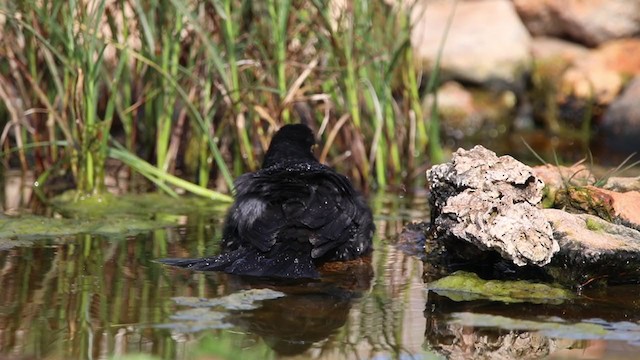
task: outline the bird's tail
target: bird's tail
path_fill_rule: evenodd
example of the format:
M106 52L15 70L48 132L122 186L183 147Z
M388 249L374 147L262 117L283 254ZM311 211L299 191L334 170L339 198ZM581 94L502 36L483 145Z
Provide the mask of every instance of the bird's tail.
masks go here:
M223 253L219 255L205 258L187 259L173 258L161 259L157 261L169 265L199 271L222 271L230 274L251 276L296 279L308 278L313 279L319 278L319 274L309 253L303 253L288 248L272 249L268 254L255 249L239 249Z

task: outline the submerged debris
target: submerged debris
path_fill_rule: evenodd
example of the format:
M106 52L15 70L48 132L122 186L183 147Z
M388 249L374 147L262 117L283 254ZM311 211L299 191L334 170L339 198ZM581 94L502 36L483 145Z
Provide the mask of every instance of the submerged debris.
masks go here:
M549 263L554 253L559 250L558 243L553 239L551 227L536 205L541 201L544 183L534 176L530 168L508 156L497 157L495 153L479 145L468 151L461 149L455 152L450 163L435 166L426 173L431 185L432 231L436 238L440 238L451 247L455 247L456 240L472 244L481 250L494 250L517 265L522 266L531 264L541 266Z

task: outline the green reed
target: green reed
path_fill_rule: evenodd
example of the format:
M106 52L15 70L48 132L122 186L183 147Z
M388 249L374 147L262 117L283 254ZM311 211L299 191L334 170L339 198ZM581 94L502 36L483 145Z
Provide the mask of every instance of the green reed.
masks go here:
M271 136L279 126L302 118L317 130L322 128L323 143L329 140L325 161L347 172L362 185L388 186L405 182L415 168L435 154L438 162L437 122L425 120L421 104L420 80L411 52L409 11L387 5L383 0L358 1L338 11L327 1L270 0L264 3L245 0L212 0L206 3L187 0L96 0L50 1L42 5L33 0L20 0L0 5L0 12L5 18L0 46L0 118L11 134L2 145L5 161L42 174L45 182L70 172L81 195L103 192L106 178L114 175L109 163L120 163L141 174L166 191L181 187L204 196L215 197L205 189L213 186L223 193L231 188L233 176L257 168Z

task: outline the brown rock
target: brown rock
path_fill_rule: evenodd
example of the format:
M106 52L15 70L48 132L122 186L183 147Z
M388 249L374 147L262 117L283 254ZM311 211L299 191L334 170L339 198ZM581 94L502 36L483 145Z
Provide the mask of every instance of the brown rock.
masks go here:
M481 1L458 2L453 20L445 44L440 64L443 71L459 79L479 83L494 81L513 83L519 81L520 74L530 68L531 59L529 51L530 36L516 13L512 2L507 0L485 0ZM416 58L422 61L427 70L432 70L453 7L456 2L451 0L432 2L422 1L416 3L412 11L412 20L415 25L412 32L411 40ZM487 21L489 13L491 20Z
M447 81L438 89L437 96L437 108L442 118L443 127L446 134L451 137L457 138L461 138L468 133L475 133L480 129L483 124L483 118L478 112L472 93L463 87L460 83L453 81ZM425 99L423 103L423 107L426 113L430 113L434 100L434 96L430 93Z
M542 180L545 184L545 190L543 202L543 206L548 207L557 207L556 202L558 194L564 192L568 187L577 186L583 186L594 183L595 179L590 170L585 166L581 164L577 164L569 167L546 164L545 165L533 167L532 170L535 176Z
M557 17L552 11L551 7L549 6L550 0L513 0L516 9L530 33L535 36L559 36L564 34L564 28L562 23L557 21Z
M543 62L559 60L567 64L570 64L581 58L587 57L590 51L586 47L567 41L556 38L546 37L533 37L531 45L531 52L534 60Z
M595 193L601 194L601 198L608 198L608 202L610 203L613 211L612 216L621 219L634 225L640 230L640 191L618 192L590 186L588 187Z
M596 49L593 55L596 61L602 64L604 68L626 76L640 75L640 39L634 38L632 39L623 39L609 42Z
M441 112L448 113L459 113L468 116L477 111L471 92L464 88L460 83L453 81L446 81L438 90L438 108Z
M515 7L529 30L533 35L562 36L570 37L590 46L597 46L610 40L633 36L640 33L640 0L514 0Z
M595 179L590 170L585 166L581 164L572 165L571 167L551 165L551 163L539 166L532 167L533 174L544 182L547 187L555 189L559 189L571 185L585 185L595 183Z
M621 75L615 71L608 69L600 62L595 61L591 62L584 62L580 65L572 67L564 73L560 82L559 103L565 103L571 98L575 98L589 101L593 99L597 104L608 104L612 102L621 90L623 85L623 80Z
M561 103L571 96L581 99L595 99L598 104L608 104L613 101L623 88L623 80L630 76L640 75L640 39L624 39L611 42L591 51L585 56L577 56L574 63L564 74L561 81Z

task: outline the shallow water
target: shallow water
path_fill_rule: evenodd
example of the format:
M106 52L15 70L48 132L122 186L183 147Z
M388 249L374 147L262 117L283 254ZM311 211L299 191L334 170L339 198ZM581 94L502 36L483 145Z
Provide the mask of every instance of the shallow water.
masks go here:
M12 248L0 249L0 358L24 359L39 358L59 359L70 358L102 359L129 354L143 353L170 359L266 359L287 356L321 359L537 358L550 356L560 358L636 358L640 350L640 286L629 286L585 291L574 300L560 304L509 304L486 300L456 301L426 290L422 278L422 261L396 246L397 236L407 222L429 218L425 197L406 198L383 194L371 198L377 224L376 249L369 261L353 262L341 268L326 269L322 282L286 283L242 278L220 274L205 274L170 268L154 262L156 258L198 256L212 253L221 234L222 212L180 217L181 225L143 232L137 235L110 236L89 234L12 243Z

